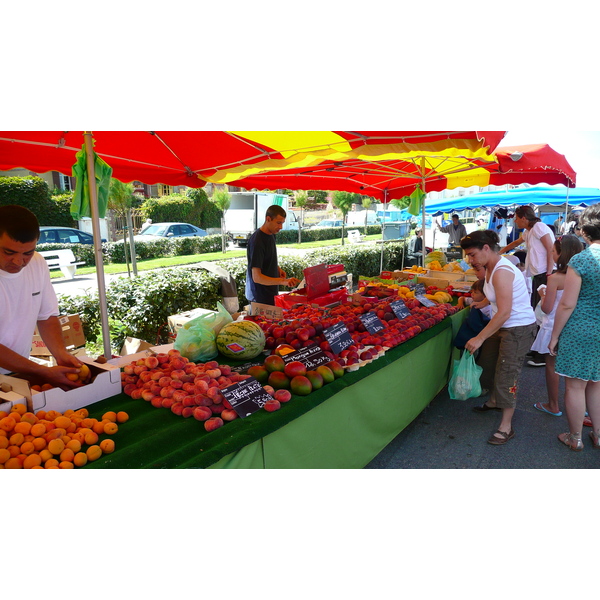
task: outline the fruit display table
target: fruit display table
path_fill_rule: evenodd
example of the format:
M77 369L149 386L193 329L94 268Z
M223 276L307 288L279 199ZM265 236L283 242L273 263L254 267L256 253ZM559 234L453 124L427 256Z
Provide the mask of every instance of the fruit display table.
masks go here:
M259 411L245 419L237 419L208 434L196 419L182 419L166 409L157 409L140 399L136 400L122 394L89 406L90 416L101 416L104 412L126 410L130 416L130 421L113 436L118 449L83 468L363 468L411 422L447 383L453 354L452 340L464 318L465 311L460 311L355 372L351 372L307 396L295 397L276 412Z

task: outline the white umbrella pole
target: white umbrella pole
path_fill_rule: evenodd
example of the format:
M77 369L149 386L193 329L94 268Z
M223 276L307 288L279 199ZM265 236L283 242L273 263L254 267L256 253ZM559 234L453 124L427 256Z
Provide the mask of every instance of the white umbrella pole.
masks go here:
M92 132L84 132L84 136L86 152L86 158L91 211L95 259L97 276L101 323L104 351L104 356L108 361L112 356L109 326L108 321L102 250L97 193L95 181L94 155L92 137Z
M383 266L384 246L384 239L385 223L387 208L387 193L388 195L387 188L384 192L384 198L382 228L381 252L380 259L380 274L383 270Z
M422 267L425 268L425 258L426 252L425 248L426 244L426 227L425 214L426 202L424 197L422 204L422 233L423 237L422 248ZM425 169L425 158L421 157L421 162L422 192L426 195Z

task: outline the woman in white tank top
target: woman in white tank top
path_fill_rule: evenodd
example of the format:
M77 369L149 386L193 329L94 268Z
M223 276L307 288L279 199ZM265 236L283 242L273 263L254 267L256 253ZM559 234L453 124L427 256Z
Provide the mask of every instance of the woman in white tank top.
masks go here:
M512 420L516 406L517 382L525 357L535 338L536 323L525 281L519 269L498 253L498 234L492 230L474 232L462 238L461 245L473 266L480 265L486 269L484 291L492 307L492 318L485 328L465 344L465 349L472 353L479 351L477 362L483 367L482 380L482 388L487 387L492 390L490 398L485 404L474 408L475 412L485 412L499 408L502 412L502 418L497 430L487 441L492 445L502 445L514 437L515 433L512 426Z

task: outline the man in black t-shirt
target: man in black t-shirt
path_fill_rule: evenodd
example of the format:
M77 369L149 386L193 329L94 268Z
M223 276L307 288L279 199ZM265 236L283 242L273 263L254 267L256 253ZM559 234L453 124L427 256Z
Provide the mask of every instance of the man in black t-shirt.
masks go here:
M248 241L247 252L248 267L246 281L245 294L249 301L265 304L275 305L275 297L278 293L278 285L293 287L298 286L299 280L295 278L287 278L286 274L278 265L275 236L282 228L286 218L286 212L281 206L273 205L267 209L264 224L254 232Z

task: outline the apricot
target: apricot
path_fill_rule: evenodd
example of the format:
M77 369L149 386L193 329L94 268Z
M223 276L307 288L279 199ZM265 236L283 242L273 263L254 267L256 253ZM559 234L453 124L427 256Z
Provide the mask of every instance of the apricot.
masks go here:
M85 436L85 443L91 446L95 445L98 441L99 437L95 432L90 430Z
M42 410L40 410L35 413L39 420L47 418L46 417L46 411Z
M7 449L9 452L11 457L17 457L20 453L20 447L15 445L10 445Z
M27 407L23 404L16 404L11 408L11 412L17 412L21 415L25 414L27 411Z
M53 387L52 384L46 383L41 386L41 391L47 391L54 388Z
M53 458L54 455L46 448L45 448L39 452L39 455L43 463Z
M25 441L24 439L24 435L21 433L15 433L10 436L9 440L11 445L15 445L20 446Z
M78 452L74 457L73 461L75 466L80 467L84 466L88 461L87 453L83 452Z
M4 448L0 448L0 464L5 464L11 457L10 451Z
M83 408L79 409L74 413L83 418L85 418L89 416L89 413L87 409Z
M16 420L11 416L3 417L0 421L0 429L4 430L4 431L8 432L13 430L16 424Z
M94 461L98 459L102 456L102 449L97 445L92 445L86 450L86 454L89 461Z
M104 433L104 429L106 424L111 422L103 420L98 422L92 427L92 429L96 434L100 435Z
M111 435L115 434L118 430L118 426L116 423L110 422L104 426L104 433Z
M56 417L61 416L58 412L54 410L50 410L49 412L48 410L45 416L45 419L49 421L53 421Z
M36 452L38 452L46 448L47 444L46 440L42 437L38 437L33 439L32 443L34 447Z
M73 439L66 444L66 448L70 449L72 451L76 454L76 453L80 452L81 448L81 442L77 439Z
M76 412L72 409L67 409L63 414L63 416L71 418L75 413Z
M54 422L57 428L61 428L66 430L71 424L71 419L68 417L63 416L59 416L55 418L53 422Z
M66 448L60 453L60 461L63 462L68 462L72 463L75 454L72 449Z
M72 469L75 467L74 466L73 462L67 461L61 461L58 466L59 466L60 469Z
M117 414L117 422L119 423L123 423L129 420L129 414L123 411L119 411Z
M81 424L82 427L91 429L93 426L97 421L97 420L98 419L86 417L88 418L84 418Z
M9 439L5 436L1 436L0 439L0 449L6 449L9 445Z
M58 468L59 462L59 461L53 458L46 461L45 460L44 466L46 469L53 468Z
M118 421L117 420L117 414L113 411L108 411L110 412L106 412L102 417L102 420L108 420L114 422Z
M23 463L23 468L28 469L33 468L37 466L41 466L42 462L40 455L36 454L32 454L28 456L27 457Z
M78 374L74 373L67 373L66 375L67 379L68 379L74 382L79 381L79 377Z
M100 447L102 451L106 454L113 453L115 448L115 444L114 440L109 439L105 439L100 442Z
M20 447L21 453L25 455L30 455L34 453L35 452L35 448L33 444L33 443L25 441Z
M17 423L15 426L13 431L16 433L20 433L24 435L28 435L30 433L32 426L30 423L21 421L21 422Z
M4 417L8 416L8 413L5 411L0 411L0 419L4 418Z
M14 457L7 460L4 464L4 468L7 469L22 469L23 467L22 463L18 458Z
M26 422L32 425L33 425L38 422L38 418L34 414L30 412L25 412L21 417L21 422Z
M72 434L71 433L72 441L76 440L80 443L80 445L85 443L85 434L80 431L77 431Z
M46 432L46 427L44 423L39 422L33 425L32 424L30 431L31 435L36 436L34 437L39 437L43 436Z
M60 455L63 450L65 449L65 445L61 438L51 440L48 444L48 450L54 455Z

